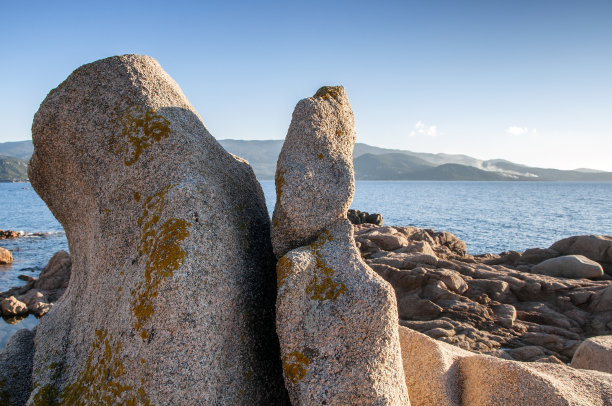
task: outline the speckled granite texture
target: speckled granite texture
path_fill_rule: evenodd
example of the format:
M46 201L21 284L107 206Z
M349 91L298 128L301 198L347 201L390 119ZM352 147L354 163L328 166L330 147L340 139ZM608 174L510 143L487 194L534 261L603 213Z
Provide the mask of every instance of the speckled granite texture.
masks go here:
M80 67L46 97L35 117L33 127L34 152L28 172L33 186L65 229L73 262L71 282L66 293L39 325L35 340L34 387L29 404L107 404L154 405L285 404L287 397L283 384L277 337L274 330L274 262L269 235L269 220L262 191L248 163L226 152L209 133L177 85L152 57L126 55L108 58Z

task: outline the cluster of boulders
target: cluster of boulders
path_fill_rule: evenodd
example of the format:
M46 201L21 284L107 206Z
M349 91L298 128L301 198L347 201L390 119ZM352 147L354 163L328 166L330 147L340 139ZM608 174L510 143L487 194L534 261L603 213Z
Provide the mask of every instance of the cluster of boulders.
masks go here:
M355 234L357 243L366 262L393 286L397 296L400 324L445 342L470 350L522 361L544 360L568 363L583 340L590 336L612 334L612 281L603 279L603 273L592 274L597 280L542 275L542 265L554 259L560 260L566 258L554 248L564 245L564 239L548 249L534 249L512 254L473 256L466 254L465 244L450 233L442 233L410 227L386 227L358 226ZM606 241L605 237L585 236L570 238L574 240L591 240ZM582 254L602 259L585 250ZM609 240L609 251L612 252L612 241ZM587 270L593 266L587 262Z
M11 239L23 237L24 233L23 231L7 230L0 230L0 240L5 239Z
M612 403L612 375L586 360L587 368L605 371L581 370L564 365L573 355L576 366L590 357L609 357L610 343L605 337L583 341L584 337L610 331L612 302L610 280L564 279L530 272L536 263L527 261L528 253L519 254L516 265L505 263L511 255L467 256L465 244L451 234L406 227L381 227L370 224L352 225L347 217L354 190L352 152L355 140L354 118L344 87L325 87L297 104L277 166L276 183L277 198L271 228L263 194L248 163L221 149L175 83L151 57L126 55L102 60L79 68L43 101L32 126L35 150L28 170L32 184L65 229L73 257L60 253L55 262L71 261L70 283L64 294L33 332L24 330L14 335L0 354L0 402L17 405L84 404L127 404L406 405L473 405L538 404L599 405ZM38 294L65 281L51 264L27 291L11 294L16 301ZM546 362L524 363L509 359L535 359Z
M13 258L12 253L8 250L4 248L0 247L0 265L7 265L13 263ZM22 237L25 234L21 231L5 230L0 230L0 240L6 239L10 239Z
M43 269L37 279L27 275L20 275L20 278L27 281L26 285L19 287L12 288L5 292L0 292L0 315L6 318L27 315L28 313L33 314L38 317L45 315L52 307L54 302L59 299L68 286L71 272L72 262L69 254L62 250L53 255L49 262Z

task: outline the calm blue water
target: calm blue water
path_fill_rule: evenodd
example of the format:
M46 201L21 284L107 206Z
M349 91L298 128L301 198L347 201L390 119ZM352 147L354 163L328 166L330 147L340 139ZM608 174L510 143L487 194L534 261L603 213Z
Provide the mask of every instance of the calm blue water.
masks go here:
M612 183L530 182L443 182L421 181L358 181L356 187L356 193L352 207L364 211L382 213L386 225L407 225L452 232L467 243L468 253L500 252L510 250L522 250L533 247L547 247L561 238L579 234L612 234ZM23 230L27 237L11 240L0 240L0 246L12 251L15 263L0 267L0 291L25 284L16 277L20 274L37 275L56 251L67 248L66 238L61 227L44 204L27 183L0 183L0 229ZM31 316L15 325L0 323L0 349L17 328L31 328L37 321ZM271 214L275 200L274 181L261 181ZM43 236L33 236L37 232Z

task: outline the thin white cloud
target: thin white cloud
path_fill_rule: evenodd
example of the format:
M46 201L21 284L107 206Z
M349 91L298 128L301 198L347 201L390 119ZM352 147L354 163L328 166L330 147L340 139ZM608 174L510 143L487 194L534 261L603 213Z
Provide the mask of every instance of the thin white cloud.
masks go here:
M508 134L516 136L526 135L526 134L530 133L533 135L537 135L537 130L535 129L536 128L530 129L526 127L514 126L510 126L504 131Z
M424 135L431 136L433 137L438 135L438 130L436 125L427 125L423 123L423 122L419 120L416 124L414 128L410 133L409 136Z

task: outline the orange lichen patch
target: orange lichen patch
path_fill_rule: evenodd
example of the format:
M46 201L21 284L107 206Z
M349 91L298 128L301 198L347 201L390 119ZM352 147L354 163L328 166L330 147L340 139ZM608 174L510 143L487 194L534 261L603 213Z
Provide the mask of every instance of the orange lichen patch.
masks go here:
M333 239L328 230L323 231L317 240L308 246L312 254L315 258L315 274L304 291L308 294L312 300L317 300L321 301L328 300L335 300L341 295L347 292L345 283L334 282L332 278L336 272L332 268L327 266L322 256L322 250L325 244Z
M340 103L340 86L323 86L315 93L313 97L320 97L326 100L330 100L331 97Z
M278 288L280 288L283 284L286 279L291 273L293 266L293 261L289 258L284 256L279 259L276 266L277 272L277 280Z
M324 159L324 155L321 153L320 152L317 156L319 160L320 158L320 160Z
M117 404L150 406L150 402L143 388L135 390L130 386L120 382L124 374L124 367L121 359L122 343L115 340L108 334L107 330L96 330L94 340L83 370L79 375L75 382L71 383L60 393L52 385L47 385L39 390L35 395L32 404L36 406L63 405L113 405Z
M130 108L121 120L123 127L121 136L125 142L118 145L115 150L116 153L126 153L129 155L124 160L125 166L130 166L137 162L144 150L150 147L156 142L168 137L170 133L170 122L162 116L157 114L155 110L150 108L146 109Z
M276 206L280 208L280 200L282 193L282 189L285 184L285 178L286 170L279 167L278 167L275 174L276 199ZM273 224L273 228L274 227L278 224Z
M152 301L157 296L160 284L165 280L173 275L174 271L180 266L187 255L180 245L190 234L188 230L191 224L182 219L172 218L158 226L164 205L165 196L172 185L163 188L157 193L147 198L143 204L143 214L138 220L138 224L142 226L142 235L138 249L140 257L146 258L144 279L132 292L133 300L133 313L136 318L135 329L140 331L150 318L154 311ZM140 336L144 339L148 339L148 332L142 331Z
M298 383L301 380L305 377L307 372L307 368L310 364L310 360L305 355L298 351L294 351L283 358L282 363L284 374L286 378L294 384Z

